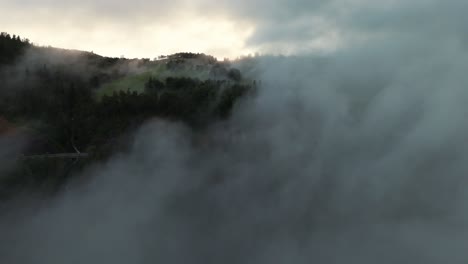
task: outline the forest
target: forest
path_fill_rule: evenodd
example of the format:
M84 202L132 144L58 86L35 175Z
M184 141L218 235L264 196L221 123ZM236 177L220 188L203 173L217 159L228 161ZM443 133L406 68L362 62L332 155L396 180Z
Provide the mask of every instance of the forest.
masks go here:
M4 158L15 160L17 165L3 173L7 175L0 178L0 199L6 199L21 191L47 193L56 191L73 176L79 174L80 170L96 162L105 160L113 154L126 150L133 132L146 121L157 118L182 123L201 134L205 129L228 118L232 109L242 98L253 94L256 87L253 82L243 79L242 74L238 69L217 62L215 58L204 54L182 53L166 56L161 56L158 65L166 69L166 75L150 74L143 75L144 91L137 91L129 85L126 89L116 90L104 95L98 95L101 87L112 82L117 83L136 72L145 72L151 63L149 59L132 59L103 57L93 53L36 46L27 39L1 32L0 39L0 131L2 136L12 138L26 137L27 141L21 152ZM185 66L185 60L197 59L196 69L206 68L210 71L206 78L201 79L179 73ZM72 156L57 157L50 155L68 154ZM71 155L74 153L85 153L86 155Z

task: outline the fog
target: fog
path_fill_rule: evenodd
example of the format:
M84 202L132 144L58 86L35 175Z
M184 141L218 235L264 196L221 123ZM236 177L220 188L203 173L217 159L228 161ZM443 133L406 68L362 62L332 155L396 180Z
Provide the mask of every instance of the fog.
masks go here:
M466 188L468 164L467 81L468 58L462 35L462 20L457 11L460 6L454 2L416 1L414 5L396 1L389 16L378 16L381 23L374 23L375 16L365 15L369 8L336 19L353 33L345 34L340 49L328 54L304 54L286 57L264 56L257 59L251 76L263 80L257 95L238 102L230 119L198 135L182 124L152 119L137 131L130 151L114 155L108 162L87 169L85 173L91 180L83 185L71 181L56 198L32 202L24 197L4 206L0 221L0 263L348 263L465 263L468 258L468 213ZM435 14L448 19L433 31L426 23ZM416 18L415 10L425 10L420 19L395 22L400 15Z

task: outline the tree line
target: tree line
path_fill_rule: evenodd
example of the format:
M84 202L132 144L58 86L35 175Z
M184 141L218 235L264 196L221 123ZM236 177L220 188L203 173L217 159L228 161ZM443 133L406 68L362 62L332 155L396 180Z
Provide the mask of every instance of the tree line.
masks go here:
M22 54L27 47L32 46L29 40L25 38L21 38L20 36L16 35L11 35L5 32L0 32L0 66L11 63Z

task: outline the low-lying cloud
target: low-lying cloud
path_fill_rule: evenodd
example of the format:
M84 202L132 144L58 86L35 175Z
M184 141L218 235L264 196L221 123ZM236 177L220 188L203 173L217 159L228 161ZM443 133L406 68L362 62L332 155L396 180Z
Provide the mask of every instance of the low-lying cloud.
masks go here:
M457 10L463 5L455 2L419 1L409 3L398 1L379 7L366 1L346 1L355 5L355 10L336 10L335 24L348 42L328 55L307 55L292 57L263 57L258 59L257 68L262 84L256 97L246 99L237 105L230 120L211 128L202 135L195 134L183 125L154 120L139 129L130 153L119 154L108 162L89 169L92 180L86 185L71 185L60 196L29 209L15 210L3 215L1 223L0 262L11 263L293 263L466 263L467 220L466 193L468 163L467 82L467 51L463 44L463 18ZM325 13L339 3L332 0L317 7ZM431 30L436 14L443 20ZM236 14L249 14L247 9L238 7ZM378 10L383 16L365 16ZM273 8L286 7L279 2ZM267 14L260 14L266 22Z
M467 238L465 192L468 151L465 101L468 94L463 88L465 62L450 55L430 54L426 57L404 58L385 46L381 53L370 53L366 50L349 50L336 56L288 58L261 58L258 67L263 70L263 83L258 97L245 100L238 105L232 118L202 135L195 134L182 125L155 120L148 123L137 133L132 150L90 170L94 178L88 185L70 188L54 200L42 203L31 215L22 212L20 221L14 213L4 219L17 219L8 225L3 224L2 261L18 263L61 263L65 262L110 263L311 263L392 263L399 262L422 263L463 263L466 259L465 243ZM382 59L392 53L392 61ZM358 63L359 68L351 67L348 63Z

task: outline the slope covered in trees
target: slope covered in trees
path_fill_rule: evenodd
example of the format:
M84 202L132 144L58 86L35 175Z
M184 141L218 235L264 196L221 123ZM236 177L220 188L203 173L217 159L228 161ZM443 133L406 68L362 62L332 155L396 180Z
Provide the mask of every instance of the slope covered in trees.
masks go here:
M74 153L78 151L89 154L89 158L66 160L49 159L35 160L23 159L16 168L9 172L9 176L0 178L2 189L10 192L19 188L45 186L49 189L58 187L69 177L86 165L95 161L105 159L117 151L125 150L126 138L131 137L133 131L147 120L154 118L170 119L185 123L193 129L202 131L205 127L227 118L236 102L252 90L252 86L246 82L242 82L241 72L216 62L213 57L197 54L183 53L169 56L157 61L108 58L91 53L33 46L27 41L4 33L0 36L2 65L0 76L2 83L0 90L0 116L5 124L14 124L29 139L22 151L23 156L60 153ZM127 89L116 90L111 93L98 96L100 89L107 84L122 81L137 75L143 82L143 89L136 90L129 81ZM189 71L208 71L206 78L199 79L192 76L184 76L180 73ZM152 72L151 68L163 64L167 74L159 75Z

